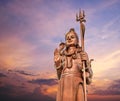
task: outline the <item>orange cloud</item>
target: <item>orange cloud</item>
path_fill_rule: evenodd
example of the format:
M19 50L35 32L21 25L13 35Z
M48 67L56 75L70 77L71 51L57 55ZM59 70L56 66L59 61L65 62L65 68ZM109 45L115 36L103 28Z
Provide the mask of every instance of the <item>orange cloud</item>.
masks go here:
M30 60L29 51L27 50L32 50L32 46L31 48L27 43L23 42L19 39L16 37L10 37L5 39L8 40L4 42L4 41L0 43L0 50L1 48L0 52L1 58L0 56L0 61L3 61L1 62L9 66L9 67L6 68L11 68L22 67L24 66L25 68L28 64L26 63L32 61Z
M43 85L42 84L41 89L42 94L49 96L53 98L57 97L56 96L57 90L57 85L47 86L49 85Z
M90 101L94 101L92 100L97 101L109 101L107 100L112 101L119 101L120 100L120 96L118 95L113 95L115 96L111 95L104 96L96 95L88 95L88 100Z

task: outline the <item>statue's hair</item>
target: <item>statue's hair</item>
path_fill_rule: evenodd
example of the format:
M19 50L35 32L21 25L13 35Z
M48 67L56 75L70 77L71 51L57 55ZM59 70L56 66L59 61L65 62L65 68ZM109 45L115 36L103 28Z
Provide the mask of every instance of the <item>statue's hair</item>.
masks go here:
M59 45L59 46L64 45L66 44L63 42L62 41Z
M66 40L68 34L72 32L75 34L77 41L77 46L79 43L79 39L77 34L74 29L75 28L71 28L67 34L66 32L65 39Z

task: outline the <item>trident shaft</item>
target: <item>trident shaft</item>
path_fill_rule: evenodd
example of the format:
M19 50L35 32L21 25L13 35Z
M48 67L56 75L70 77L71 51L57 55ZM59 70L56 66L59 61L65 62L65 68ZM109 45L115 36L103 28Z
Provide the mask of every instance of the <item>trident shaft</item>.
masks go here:
M85 12L80 10L79 13L79 15L76 14L76 21L79 21L80 23L80 30L81 40L81 44L82 50L84 53L84 37L85 31L85 27L84 23L86 22L85 17ZM87 101L87 97L86 88L86 80L85 67L85 61L83 61L83 72L84 78L83 76L84 82L84 86L83 84L84 88L84 101Z

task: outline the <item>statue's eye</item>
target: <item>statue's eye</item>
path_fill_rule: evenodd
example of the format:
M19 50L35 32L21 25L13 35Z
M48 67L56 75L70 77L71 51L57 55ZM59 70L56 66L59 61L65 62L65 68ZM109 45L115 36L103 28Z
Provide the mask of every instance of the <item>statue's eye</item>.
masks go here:
M76 37L72 35L71 37L72 39Z

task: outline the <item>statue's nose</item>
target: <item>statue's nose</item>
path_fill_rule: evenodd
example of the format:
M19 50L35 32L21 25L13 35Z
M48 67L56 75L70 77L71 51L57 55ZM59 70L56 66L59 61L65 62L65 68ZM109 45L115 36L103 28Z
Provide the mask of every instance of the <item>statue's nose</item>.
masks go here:
M71 40L70 36L69 38L68 36L68 40Z

